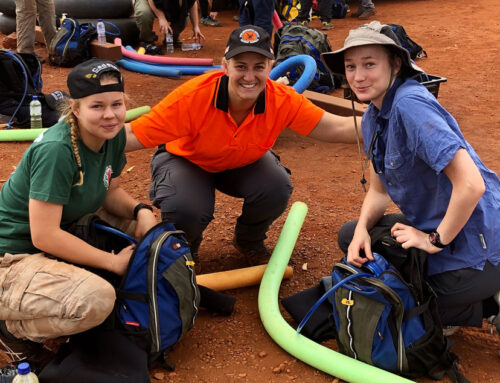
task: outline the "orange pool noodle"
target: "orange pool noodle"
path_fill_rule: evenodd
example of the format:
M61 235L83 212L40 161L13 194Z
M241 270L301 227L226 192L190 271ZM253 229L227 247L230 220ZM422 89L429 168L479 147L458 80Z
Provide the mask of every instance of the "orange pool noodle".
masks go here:
M267 265L256 266L213 273L197 275L196 279L198 284L217 291L221 291L244 287L258 284L261 280ZM283 278L287 279L291 277L293 273L293 270L291 266L287 266L284 273Z

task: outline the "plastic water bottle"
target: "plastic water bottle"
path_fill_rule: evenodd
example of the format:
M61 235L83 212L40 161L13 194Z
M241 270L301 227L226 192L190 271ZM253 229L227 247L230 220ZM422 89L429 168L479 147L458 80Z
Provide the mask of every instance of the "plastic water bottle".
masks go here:
M201 49L203 46L202 44L198 43L183 43L181 46L182 51L186 51L197 50Z
M13 383L39 383L39 381L36 375L32 372L31 371L29 363L25 362L18 364L17 374L14 378L12 382Z
M174 51L173 37L172 34L168 33L166 35L166 52L169 53L173 53Z
M30 103L30 128L33 129L38 129L43 127L42 124L42 109L41 104L36 95L34 95L31 102Z
M106 36L105 27L104 23L102 19L98 19L97 25L98 43L100 45L105 45L106 43Z

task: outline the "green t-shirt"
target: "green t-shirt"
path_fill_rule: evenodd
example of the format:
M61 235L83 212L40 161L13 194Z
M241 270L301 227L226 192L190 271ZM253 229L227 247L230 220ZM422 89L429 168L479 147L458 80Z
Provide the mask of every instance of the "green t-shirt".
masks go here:
M86 214L94 212L103 204L112 178L119 176L126 163L124 151L126 137L123 129L111 140L106 141L100 152L96 153L85 146L82 141L78 139L78 146L84 175L83 186L74 186L79 180L79 174L71 142L69 125L61 121L41 134L25 152L20 162L0 191L0 253L31 253L39 251L32 244L30 233L28 208L29 198L63 205L61 227L66 228Z

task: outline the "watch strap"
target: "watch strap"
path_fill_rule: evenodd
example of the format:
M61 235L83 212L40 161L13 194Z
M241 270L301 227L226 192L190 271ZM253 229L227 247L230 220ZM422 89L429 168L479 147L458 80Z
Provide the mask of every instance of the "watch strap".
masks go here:
M439 248L443 248L447 245L444 245L441 241L439 233L438 233L436 229L429 234L429 240L432 245Z
M139 210L143 209L147 209L151 211L153 211L153 207L150 205L143 203L138 203L135 207L133 211L134 220L135 219L137 219L138 214Z

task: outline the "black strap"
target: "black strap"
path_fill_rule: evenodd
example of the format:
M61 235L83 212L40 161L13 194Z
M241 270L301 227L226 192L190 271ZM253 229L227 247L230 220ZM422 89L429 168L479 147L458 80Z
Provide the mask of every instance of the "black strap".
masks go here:
M132 300L145 302L149 302L148 295L143 293L134 292L119 290L116 291L117 297L119 299L128 299Z
M409 319L420 315L427 311L429 309L430 301L432 299L428 299L426 302L413 308L406 311L405 312L403 317L403 321L405 321L409 320Z

